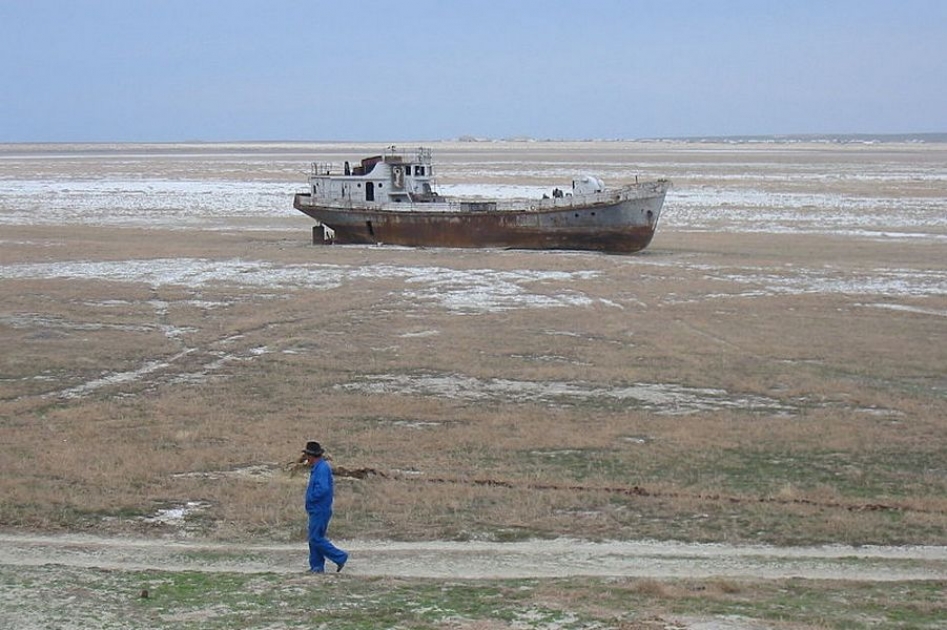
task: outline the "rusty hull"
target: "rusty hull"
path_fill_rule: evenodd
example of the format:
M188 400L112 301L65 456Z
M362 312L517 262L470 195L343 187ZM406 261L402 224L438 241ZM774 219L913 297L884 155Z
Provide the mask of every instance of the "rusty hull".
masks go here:
M295 196L294 207L331 230L332 237L325 242L344 244L390 244L408 246L479 248L585 250L615 253L634 253L647 247L653 238L664 197L663 190L659 195L580 207L508 211L458 212L430 211L416 208L410 211L354 206L312 205L308 194L300 193Z

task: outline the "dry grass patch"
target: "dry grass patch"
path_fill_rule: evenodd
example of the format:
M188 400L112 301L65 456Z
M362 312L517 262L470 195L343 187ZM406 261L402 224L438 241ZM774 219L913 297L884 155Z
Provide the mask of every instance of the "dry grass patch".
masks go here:
M819 247L771 249L775 236L710 237L700 252L687 234L639 257L496 252L309 247L285 242L285 237L83 229L60 240L51 257L114 260L148 257L258 258L274 265L333 265L351 271L342 285L329 287L246 286L212 282L193 287L98 280L4 280L2 409L2 525L68 527L98 524L135 528L160 506L204 502L193 523L216 537L300 538L302 480L281 472L307 438L325 442L340 468L378 471L362 479L340 479L337 535L368 537L490 539L550 536L788 542L943 541L945 479L943 378L947 365L939 318L859 306L865 299L841 294L736 295L745 287L705 269L766 266L788 275ZM435 300L417 299L420 274L371 274L383 268L566 272L518 282L524 294L583 296L570 306L535 307L527 301L499 311L453 311ZM632 387L688 400L683 407L616 395ZM112 375L134 375L68 399L55 393ZM442 388L365 388L386 379L446 382ZM835 249L832 256L860 269L871 262L862 251ZM230 473L255 465L274 472L260 479ZM13 260L35 260L30 248L6 254ZM135 371L156 361L168 363L135 376ZM881 503L885 509L859 511L859 506Z

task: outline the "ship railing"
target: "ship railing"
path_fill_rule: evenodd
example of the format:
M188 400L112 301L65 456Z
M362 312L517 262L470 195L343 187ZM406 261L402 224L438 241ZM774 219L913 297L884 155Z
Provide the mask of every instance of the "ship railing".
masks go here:
M311 176L319 176L336 175L342 173L342 169L341 167L329 162L311 162Z
M432 164L432 149L425 147L419 147L411 149L403 149L397 148L394 144L385 149L384 158L386 162L393 161L399 161L424 164Z
M432 148L419 147L414 149L398 149L392 145L384 150L384 160L387 162L403 162L415 164L420 164L433 165ZM311 162L310 176L336 176L345 174L343 164L339 163L325 162ZM358 166L357 162L352 164L351 168Z
M358 209L367 207L408 212L481 212L489 210L504 211L543 211L553 209L581 208L612 203L665 191L670 184L667 180L660 180L637 183L596 193L578 195L567 192L563 197L502 199L482 197L440 197L433 201L423 202L406 200L401 202L381 201L374 202L346 199L321 199L319 203L342 209Z

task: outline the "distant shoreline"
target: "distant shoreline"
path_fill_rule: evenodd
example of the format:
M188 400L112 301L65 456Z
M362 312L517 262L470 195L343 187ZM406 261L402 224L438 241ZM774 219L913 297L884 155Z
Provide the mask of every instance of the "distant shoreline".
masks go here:
M947 131L924 133L882 134L855 133L851 134L798 134L660 137L626 138L586 138L582 139L514 137L494 138L463 136L448 139L422 140L415 139L377 140L317 140L309 139L287 140L172 140L150 141L137 140L55 141L16 141L0 142L0 147L23 149L25 147L121 147L135 146L165 148L204 146L250 146L283 145L287 147L316 144L343 145L359 145L400 144L421 142L433 144L452 143L522 143L529 144L560 143L633 143L728 144L936 144L947 143Z
M932 133L874 134L859 133L851 134L792 134L760 135L714 136L677 137L673 138L655 138L654 141L696 142L731 143L739 144L748 143L821 143L838 144L861 143L942 143L947 142L947 133Z
M788 143L862 144L879 143L947 143L947 132L927 132L925 133L892 133L876 134L862 133L840 134L797 134L698 136L660 136L643 138L581 139L538 139L526 137L518 137L497 139L462 136L455 140L461 142L645 142L710 143L740 144L767 143L777 144Z

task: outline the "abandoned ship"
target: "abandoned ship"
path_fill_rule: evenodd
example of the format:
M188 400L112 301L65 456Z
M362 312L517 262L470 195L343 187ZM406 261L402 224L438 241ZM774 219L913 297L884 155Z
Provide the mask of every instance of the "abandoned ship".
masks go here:
M587 175L575 178L565 191L557 188L537 199L452 198L436 193L432 151L426 147L404 152L390 146L383 154L362 159L356 166L313 163L307 191L295 194L294 207L317 221L313 234L313 243L366 244L390 244L406 246L528 249L589 250L616 253L632 253L646 248L654 236L670 181L662 179L607 189L599 178Z

